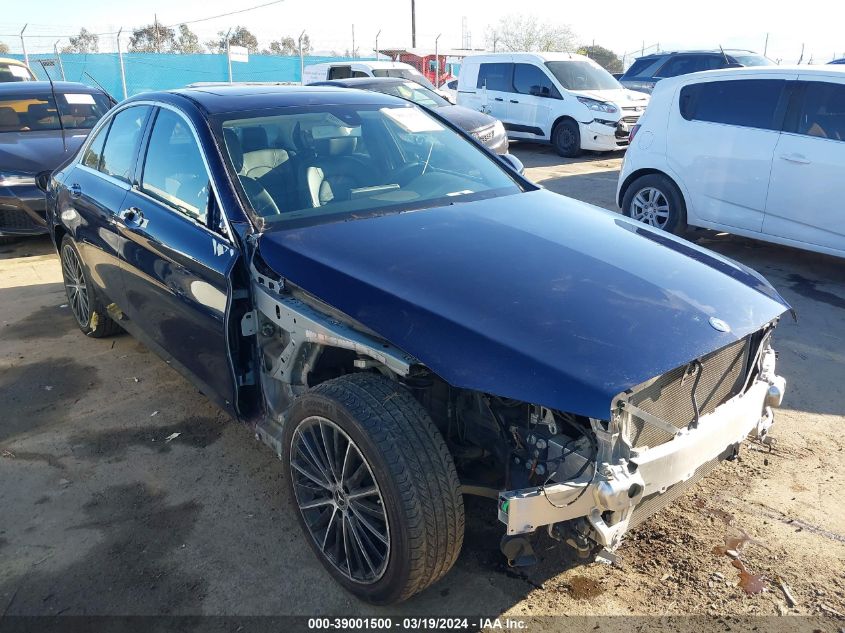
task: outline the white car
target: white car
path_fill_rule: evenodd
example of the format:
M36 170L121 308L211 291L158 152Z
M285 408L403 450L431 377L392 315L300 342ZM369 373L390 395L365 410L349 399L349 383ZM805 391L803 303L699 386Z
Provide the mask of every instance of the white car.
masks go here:
M507 53L476 55L463 58L458 84L457 104L483 111L503 121L510 137L515 139L551 142L559 154L566 157L576 157L582 150L611 151L625 148L628 144L629 129L639 120L649 101L648 95L623 88L613 76L591 59L577 54L548 53Z
M845 258L845 89L845 72L835 67L778 67L710 71L665 80L656 85L649 108L634 130L617 186L617 201L625 215L677 234L683 234L688 225L722 231Z

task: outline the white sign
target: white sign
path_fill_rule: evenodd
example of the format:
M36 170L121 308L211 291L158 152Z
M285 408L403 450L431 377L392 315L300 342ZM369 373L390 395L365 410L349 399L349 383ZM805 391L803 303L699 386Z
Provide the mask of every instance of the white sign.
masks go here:
M7 67L11 74L16 77L21 78L28 80L30 79L30 75L28 70L26 67L13 64L9 64Z
M235 62L241 62L245 63L248 62L248 50L246 47L238 46L229 46L229 57L230 61Z
M94 101L93 95L85 93L67 93L63 95L68 104L80 104L91 105L95 104L95 99Z
M437 121L423 113L422 110L415 107L406 107L404 108L382 108L381 111L402 127L409 133L417 133L433 131L440 131L444 129Z

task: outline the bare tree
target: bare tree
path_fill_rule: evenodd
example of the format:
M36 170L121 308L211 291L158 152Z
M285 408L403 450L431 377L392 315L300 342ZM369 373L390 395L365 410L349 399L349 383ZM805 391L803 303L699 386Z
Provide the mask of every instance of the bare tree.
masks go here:
M511 15L503 17L496 26L487 31L487 47L502 51L574 51L576 47L576 39L573 31L569 25L559 25L548 23L533 15Z
M129 52L154 53L168 53L174 51L175 43L175 31L171 28L165 26L156 22L155 23L134 29L131 36L128 48Z
M238 25L232 29L229 38L229 44L233 46L241 46L246 48L250 54L254 54L258 52L258 41L255 35L253 34L245 27ZM227 49L226 31L219 31L215 39L207 41L205 45L212 53L225 53Z
M204 50L197 36L187 25L183 24L179 26L179 33L174 42L174 52L182 54L190 54L203 53Z
M299 56L299 41L287 35L279 40L275 40L270 43L269 48L261 52L264 54L286 56ZM305 34L302 40L302 47L303 55L309 55L311 51L311 44L309 36Z
M62 48L62 53L97 53L99 40L98 35L89 31L83 27L77 36L69 38L69 45Z

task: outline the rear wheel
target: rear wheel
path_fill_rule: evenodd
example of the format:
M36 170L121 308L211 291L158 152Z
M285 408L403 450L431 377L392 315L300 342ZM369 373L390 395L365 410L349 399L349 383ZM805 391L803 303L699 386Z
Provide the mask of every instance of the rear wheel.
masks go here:
M677 186L667 177L661 174L647 174L636 179L628 187L623 198L622 208L624 215L649 225L682 236L687 232L686 210L683 198Z
M60 252L63 279L69 307L75 318L79 327L86 335L96 338L111 336L122 330L112 319L108 317L106 309L95 292L88 273L74 242L70 236L66 235L62 240Z
M578 125L575 121L566 119L560 122L555 126L552 137L552 142L557 152L560 156L571 158L579 156L582 152L581 147L580 129Z
M463 503L454 464L441 435L422 406L397 383L375 374L353 374L322 383L299 397L292 407L283 439L285 477L310 545L330 574L349 591L370 603L385 604L404 600L439 580L453 565L462 546L464 523Z

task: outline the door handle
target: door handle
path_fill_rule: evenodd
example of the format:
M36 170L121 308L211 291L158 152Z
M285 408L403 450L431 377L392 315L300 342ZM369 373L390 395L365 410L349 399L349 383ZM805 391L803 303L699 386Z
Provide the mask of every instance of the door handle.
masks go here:
M510 103L514 104L518 104L520 102L517 100L510 100Z
M81 186L77 183L73 183L69 188L69 193L72 198L78 198L82 195L82 191Z
M503 98L495 97L494 96L494 100L500 102L504 101L504 99Z
M138 207L130 207L119 212L117 215L126 225L133 226L138 226L143 222L144 218L143 212Z
M789 162L800 164L809 164L812 162L804 156L800 154L781 154L780 158Z

